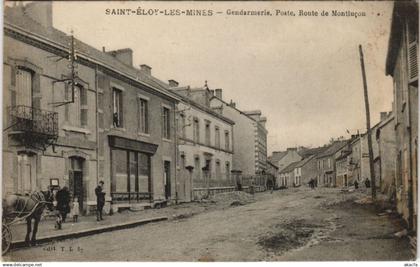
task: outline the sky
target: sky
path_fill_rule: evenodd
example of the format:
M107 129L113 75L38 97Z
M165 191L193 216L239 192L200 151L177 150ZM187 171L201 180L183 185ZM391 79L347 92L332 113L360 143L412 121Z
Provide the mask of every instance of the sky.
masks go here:
M99 49L112 50L130 47L134 50L134 65L146 64L152 67L152 75L164 81L175 79L182 86L202 87L207 79L210 89L222 88L224 101L234 100L240 110L251 110L260 109L267 118L268 142L268 153L297 145L315 147L329 142L330 138L349 137L349 133L364 132L366 125L362 78L358 45L362 44L365 59L372 125L378 122L380 111L392 111L392 78L385 76L385 64L393 2L371 2L132 2L53 2L53 21L55 27L69 34L72 29L77 38ZM140 7L145 10L154 9L187 9L214 10L213 16L168 16L106 15L106 9L127 8L135 10ZM227 16L229 10L254 10L311 11L319 11L318 16ZM331 17L331 10L365 12L366 16L358 17ZM322 10L329 11L330 17L319 16Z

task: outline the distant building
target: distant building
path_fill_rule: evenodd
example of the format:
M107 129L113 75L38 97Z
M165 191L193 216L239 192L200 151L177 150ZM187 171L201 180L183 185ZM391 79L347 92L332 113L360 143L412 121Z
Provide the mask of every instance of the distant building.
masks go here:
M316 180L317 165L317 161L316 156L315 154L305 158L298 162L295 166L294 172L294 176L295 184L298 185L308 185L308 184L311 178L312 179Z
M291 163L300 161L303 157L298 153L297 148L287 148L287 150L285 151L274 151L269 159L279 168L279 172L281 171Z
M335 141L328 146L325 150L316 156L317 162L317 182L318 186L322 185L326 186L335 187L336 185L336 173L335 158L337 157L337 153L344 147L348 144L348 141Z
M277 183L278 178L279 174L278 172L278 168L276 165L269 161L267 161L267 170L266 175L268 176L267 179L267 183L273 183L270 185L276 186L274 187L278 186Z
M394 84L394 96L393 107L394 121L396 136L396 187L397 209L402 215L411 230L417 230L417 210L418 198L417 194L418 180L418 110L419 106L418 99L418 46L419 42L418 33L419 25L418 2L414 1L395 1L393 10L386 62L386 75L392 76Z
M279 180L278 182L279 186L285 187L289 187L293 186L294 187L299 185L295 180L295 168L299 162L293 162L284 168L282 169L284 170L279 171Z

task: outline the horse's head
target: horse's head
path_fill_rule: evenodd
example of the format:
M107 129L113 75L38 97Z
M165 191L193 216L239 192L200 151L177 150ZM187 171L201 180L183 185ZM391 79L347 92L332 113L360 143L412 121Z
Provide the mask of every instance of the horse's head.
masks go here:
M53 204L54 198L53 193L49 190L47 191L41 191L42 194L44 198L45 204L48 210L52 211L54 210L54 206Z

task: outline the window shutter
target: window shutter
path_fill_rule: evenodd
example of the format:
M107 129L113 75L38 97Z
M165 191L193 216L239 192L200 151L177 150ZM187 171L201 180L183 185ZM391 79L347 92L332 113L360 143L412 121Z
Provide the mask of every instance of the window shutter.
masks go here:
M11 85L14 86L16 85L16 67L12 66L11 69Z
M40 109L41 107L41 95L40 80L40 76L38 73L34 73L33 75L32 92L33 92L32 96L32 104L34 108Z
M124 91L120 91L120 96L119 100L120 108L120 123L119 121L120 127L124 127L124 108L123 103L124 103L123 99L125 98L125 93Z
M81 111L81 126L87 126L87 116L88 112L86 111L89 111L85 108L82 108Z
M407 51L408 55L408 60L407 58L408 63L409 81L412 82L418 80L418 26L415 25L415 23L408 21L407 25L408 43Z
M141 100L138 96L137 99L137 132L141 132Z
M64 83L64 101L70 101L70 88L68 84L69 83ZM68 104L64 105L65 107L65 121L67 122L69 119L69 105Z

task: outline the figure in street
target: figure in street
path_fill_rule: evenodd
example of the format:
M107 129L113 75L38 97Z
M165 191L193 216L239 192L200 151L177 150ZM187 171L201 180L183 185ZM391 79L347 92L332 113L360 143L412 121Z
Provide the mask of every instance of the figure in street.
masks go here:
M104 182L102 181L100 181L98 185L95 189L95 193L97 198L97 221L103 220L102 214L104 205L105 203L105 192L103 192L103 188Z
M62 189L57 192L56 196L57 204L57 208L59 212L61 217L62 223L65 223L67 215L70 211L70 194L69 190L67 186L64 186ZM61 224L60 227L61 229Z
M79 197L75 196L72 204L72 211L73 219L73 223L76 223L78 221L79 211L79 205L78 198Z

